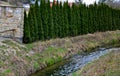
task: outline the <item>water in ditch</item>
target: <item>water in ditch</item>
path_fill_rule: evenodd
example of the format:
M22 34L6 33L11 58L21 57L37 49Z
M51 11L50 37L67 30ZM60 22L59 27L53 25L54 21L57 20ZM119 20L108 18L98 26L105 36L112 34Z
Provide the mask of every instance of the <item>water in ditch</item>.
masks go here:
M113 50L117 50L120 49L120 48L108 48L110 49L103 48L99 48L97 51L87 54L80 55L78 54L67 60L65 60L61 62L49 67L38 72L32 75L33 76L67 76L72 73L80 69L86 65L87 64L97 59L101 56L106 54Z

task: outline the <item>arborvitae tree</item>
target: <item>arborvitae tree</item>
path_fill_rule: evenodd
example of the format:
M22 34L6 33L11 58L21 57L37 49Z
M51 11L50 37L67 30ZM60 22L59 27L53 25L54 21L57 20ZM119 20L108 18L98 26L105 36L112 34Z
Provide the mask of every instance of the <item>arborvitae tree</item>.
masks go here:
M43 31L42 22L41 17L40 6L38 4L38 0L36 0L35 7L35 14L37 21L36 32L37 30L36 35L38 40L43 40L44 39L43 34L44 36Z
M88 32L87 25L87 11L88 13L87 8L85 4L82 6L82 30L83 34L89 33Z
M59 27L60 25L60 36L61 38L64 37L65 34L64 29L64 14L63 16L64 13L63 6L61 2L60 3L60 7L59 5L60 11L59 16L60 14L59 18L60 16L59 23L60 21Z
M116 24L116 29L118 30L120 26L120 22L119 19L120 21L119 14L120 14L118 9L116 9L116 20L115 18Z
M111 8L109 6L107 9L107 26L108 24L107 30L111 30L112 29L111 25L112 27L112 23L111 20L112 22L112 17Z
M65 2L63 6L63 18L64 16L63 20L64 20L63 24L64 22L63 27L64 25L63 29L64 29L63 33L63 37L69 36L69 29L68 16L68 9L69 7L68 2Z
M87 8L88 12L87 16L88 14L88 33L92 33L91 30L92 30L91 27L91 10L88 6L88 10Z
M31 37L30 34L30 29L28 21L28 18L26 12L24 12L24 34L23 41L24 43L28 43L29 42Z
M98 5L97 8L97 21L98 27L97 25L98 29L97 31L101 31L101 24L100 26L101 22L101 17L100 19L101 15L101 11L100 6L102 5Z
M24 13L24 33L23 42L26 43L27 43L28 32L26 31L28 31L27 28L28 25L27 20L27 16L25 10Z
M85 31L85 34L89 33L89 21L88 23L89 19L89 13L88 9L89 9L86 5L85 10L85 29L84 27Z
M31 5L30 10L28 16L29 25L30 29L30 33L31 39L30 37L30 42L33 42L35 39L35 27L34 23L35 23L34 17L33 13L34 15L34 7L35 6ZM32 31L31 32L31 30L32 30Z
M53 18L52 11L52 7L50 7L50 2L48 0L47 4L47 8L48 14L47 13L48 19L48 25L47 23L48 27L48 34L47 39L49 39L54 38L55 34L54 31Z
M48 28L46 27L47 25L47 17L46 12L47 14L46 4L45 0L41 0L40 11L41 15L41 19L42 25L41 30L43 30L42 35L42 40L45 40L47 38L47 34L46 30L49 30L45 28Z
M45 32L46 30L45 35L46 33L45 38L48 39L49 39L49 25L48 27L49 23L49 15L50 3L46 2L45 4L45 8L46 20L45 18L46 23Z
M62 6L61 1L59 4L57 1L57 35L58 33L57 37L62 37L62 32L63 22L62 17L61 17L63 13L62 12Z
M69 6L68 11L68 20L69 32L69 36L72 36L73 34L73 28L72 30L73 24L72 26L73 21L73 17L72 13L73 15L72 7Z
M43 0L42 3L41 7L42 6L41 10L41 14L43 26L44 34L44 39L47 39L48 33L48 13L49 15L47 8L47 2L46 4L45 0Z
M55 17L56 20L54 21L56 21L54 27L55 25L56 37L57 39L59 36L59 12L60 14L59 9L59 5L58 0L56 5L55 3L55 10L56 14L55 12L56 19Z
M36 34L35 40L39 40L39 32L38 28L39 24L40 13L37 11L41 10L39 9L38 0L36 0L34 10L35 8L34 12L33 16L34 14L35 26L35 36Z
M77 34L75 35L80 35L81 33L80 32L81 28L80 28L81 26L81 22L80 18L81 20L80 13L81 10L79 10L79 6L76 5L76 17L77 23L76 21L77 29Z
M48 23L49 29L49 37L51 38L55 38L55 34L54 29L53 19L52 8L51 8L47 11L49 11L49 20L48 18L49 22L49 25Z
M85 5L81 4L79 6L79 12L80 20L79 21L80 23L79 30L81 36L83 33L83 24L82 17L83 19L82 11L84 6Z
M77 9L76 11L77 7L74 3L71 9L72 9L71 19L73 20L71 20L72 22L71 26L73 27L71 27L73 32L72 31L72 36L76 36L77 34L78 29L77 31L78 26L77 28L78 24L77 23L78 18L77 20Z
M60 11L59 13L60 10L58 2L55 4L54 2L52 9L53 13L52 11L53 17L53 22L54 26L55 38L59 37L59 18L60 20L59 16L60 17L59 15Z
M120 10L118 10L118 21L119 19L120 20ZM120 21L119 21L118 22L119 25L117 25L119 30L120 30L120 25Z
M32 38L32 42L38 40L39 39L38 34L38 26L36 13L35 6L33 5L31 5L31 11L29 12L31 12L29 16L31 23L30 22L30 27L33 27L31 28L32 32L31 33L32 37L30 38Z
M98 17L97 8L98 8L96 2L94 4L94 9L93 7L94 11L94 14L93 12L94 16L94 20L92 21L94 21L94 25L95 29L94 29L96 32L99 31L98 27L99 29L98 23L99 25L98 21Z

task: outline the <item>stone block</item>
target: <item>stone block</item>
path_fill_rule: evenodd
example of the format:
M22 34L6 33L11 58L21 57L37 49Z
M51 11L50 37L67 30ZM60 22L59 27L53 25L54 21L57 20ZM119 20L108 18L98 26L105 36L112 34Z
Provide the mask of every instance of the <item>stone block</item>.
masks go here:
M23 24L24 20L23 22L24 18L24 8L20 7L6 6L0 6L0 36L10 37L14 35L15 38L22 39L23 37Z

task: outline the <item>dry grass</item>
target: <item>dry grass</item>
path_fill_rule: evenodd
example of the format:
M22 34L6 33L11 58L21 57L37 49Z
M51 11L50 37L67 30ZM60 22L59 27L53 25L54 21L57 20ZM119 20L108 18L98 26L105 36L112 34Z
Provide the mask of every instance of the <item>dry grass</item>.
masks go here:
M48 47L58 47L67 49L69 53L76 53L84 51L88 51L87 52L91 51L91 49L93 49L97 47L108 45L113 45L119 43L120 37L120 32L119 30L117 31L112 31L104 32L100 32L92 34L90 34L79 36L69 38L55 39L50 40L41 42L37 42L33 43L35 47L33 49L38 52L42 52L43 51Z
M119 43L120 33L119 29L118 31L105 32L101 32L93 34L89 34L75 37L67 38L58 39L54 39L46 41L41 41L29 44L28 44L24 46L24 44L20 44L10 40L0 41L0 61L0 76L25 76L35 72L36 71L44 68L48 66L52 65L57 62L62 60L63 58L67 58L74 54L83 52L83 51L87 52L91 52L91 49L95 49L94 48L106 45L113 45Z
M120 76L120 50L116 51L114 51L104 56L103 56L99 59L91 63L86 66L81 70L74 73L73 72L73 76Z

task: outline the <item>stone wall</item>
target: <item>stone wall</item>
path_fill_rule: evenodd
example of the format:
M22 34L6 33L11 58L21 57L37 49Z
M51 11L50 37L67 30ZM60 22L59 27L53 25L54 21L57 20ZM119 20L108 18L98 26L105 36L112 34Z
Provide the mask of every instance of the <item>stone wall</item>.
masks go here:
M0 37L4 37L17 39L22 41L23 35L23 28L24 14L24 8L20 7L10 6L0 6Z

